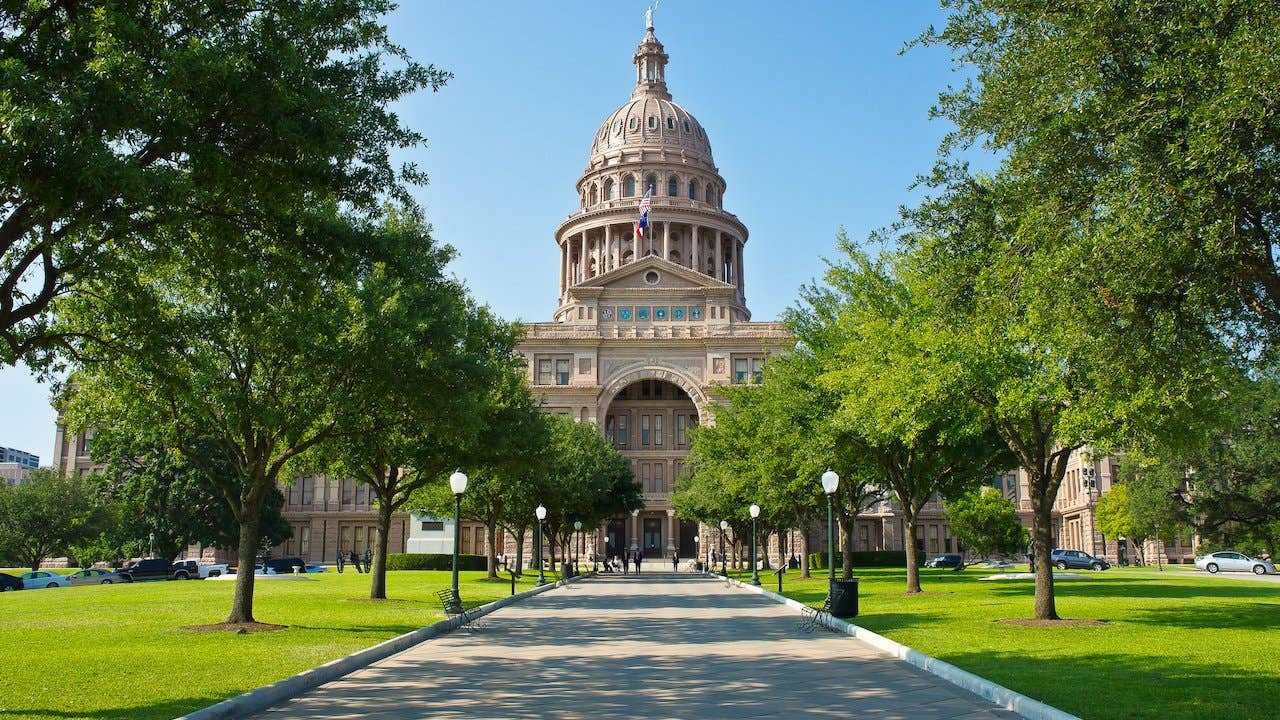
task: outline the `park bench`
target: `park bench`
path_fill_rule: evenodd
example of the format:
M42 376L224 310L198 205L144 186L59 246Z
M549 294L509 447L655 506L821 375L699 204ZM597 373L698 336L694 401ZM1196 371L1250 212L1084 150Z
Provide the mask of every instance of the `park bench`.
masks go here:
M485 626L481 623L477 614L464 608L459 597L453 588L437 591L437 595L445 612L450 620L461 616L461 621L457 625L472 631L483 628Z
M799 626L800 629L811 634L820 624L824 627L829 627L827 623L823 622L823 617L830 618L830 612L835 599L841 591L836 590L827 595L821 608L815 608L806 605L802 610L802 619Z

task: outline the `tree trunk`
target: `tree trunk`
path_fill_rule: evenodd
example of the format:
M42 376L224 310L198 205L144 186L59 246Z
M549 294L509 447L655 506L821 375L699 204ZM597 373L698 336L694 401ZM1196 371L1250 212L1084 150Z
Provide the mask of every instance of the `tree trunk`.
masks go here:
M763 542L759 550L761 557L761 570L768 570L772 569L769 557L769 540L771 535L768 531L764 531L762 538Z
M842 567L841 576L844 581L852 580L853 572L852 556L853 552L854 519L842 514L838 519L838 527L841 536L838 543L841 549L842 559Z
M515 535L516 543L516 558L515 571L518 577L523 577L523 556L525 540L525 532L523 530ZM509 562L508 567L511 567Z
M238 549L238 565L236 573L233 606L230 615L226 618L226 623L251 623L256 622L253 615L253 601L256 559L258 550L260 517L262 500L247 505L242 502L240 513Z
M497 536L497 531L496 522L490 517L490 522L486 523L487 559L487 579L498 579L497 568L496 548Z
M907 586L905 591L909 594L916 594L921 592L919 573L919 563L915 546L916 535L915 531L917 518L917 511L904 504L905 515L903 519L905 532L904 547L906 552Z
M377 540L372 563L370 598L377 600L386 599L386 563L393 509L390 503L381 498L378 503L377 534Z
M811 550L811 539L808 529L802 529L801 536L801 546L802 550L801 559L801 579L807 579L811 577L809 558Z
M1053 505L1047 498L1033 493L1032 499L1033 519L1033 548L1035 556L1035 620L1059 620L1056 610L1051 552L1053 547L1051 510ZM1031 478L1031 487L1036 487L1035 478Z

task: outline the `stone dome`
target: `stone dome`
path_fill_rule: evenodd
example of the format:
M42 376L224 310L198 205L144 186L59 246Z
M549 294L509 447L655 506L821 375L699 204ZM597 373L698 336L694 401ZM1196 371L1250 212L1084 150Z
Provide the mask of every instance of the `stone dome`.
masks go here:
M591 149L592 158L611 151L661 147L713 165L711 148L705 131L693 115L673 101L653 96L643 96L627 103L609 115L596 133Z

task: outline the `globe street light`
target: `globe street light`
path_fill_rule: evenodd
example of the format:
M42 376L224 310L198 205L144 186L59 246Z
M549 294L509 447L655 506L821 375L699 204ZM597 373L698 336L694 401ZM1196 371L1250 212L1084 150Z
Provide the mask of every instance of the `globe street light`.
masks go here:
M675 514L675 510L669 507L666 511L669 520L668 524L671 530L668 537L667 548L670 551L675 552L676 549L674 543L675 527L673 519Z
M637 539L633 531L632 541L630 547L632 551L638 549ZM639 509L634 509L630 512L633 519L638 517ZM638 526L634 529L638 532Z
M449 478L449 484L455 498L455 507L454 524L455 528L452 558L452 589L458 605L456 609L460 611L461 599L460 601L458 574L460 538L460 501L468 483L468 477L458 469Z
M727 521L723 520L719 522L720 534L721 574L727 578L727 572L725 550L725 537L728 526Z
M836 491L839 484L839 475L828 468L821 476L821 484L827 500L828 520L828 555L829 585L834 582L834 536L832 502L832 496Z
M578 574L578 569L577 567L580 561L580 548L578 544L575 544L573 548L574 552L574 574ZM579 520L575 520L574 525L575 533L579 538L582 526L582 522Z
M542 553L542 523L546 516L547 510L543 505L539 504L535 510L535 515L538 521L537 530L537 535L535 542L537 554L538 576L537 585L540 586L546 584L543 566Z
M761 582L759 578L756 558L757 542L757 519L760 513L760 507L753 503L749 508L749 513L752 519L752 542L750 555L750 559L752 567L752 572L751 585L760 586Z

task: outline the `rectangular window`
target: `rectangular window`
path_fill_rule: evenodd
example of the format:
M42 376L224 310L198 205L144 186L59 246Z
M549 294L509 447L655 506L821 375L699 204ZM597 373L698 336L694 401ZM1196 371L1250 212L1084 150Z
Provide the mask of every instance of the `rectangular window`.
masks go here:
M310 548L311 539L310 535L311 529L309 525L300 527L299 537L300 539L300 554L305 561L310 559L311 546Z
M606 437L610 445L616 444L615 442L616 434L615 419L613 415L606 416L605 433Z
M617 416L618 426L618 430L617 445L622 448L628 447L628 429L627 424L628 416L624 414Z
M653 444L660 447L664 445L663 430L663 415L655 415L653 418Z
M761 384L763 379L763 358L751 358L752 376L752 382L755 384Z
M444 521L422 521L420 530L430 532L444 532Z
M654 492L652 485L651 467L651 463L641 463L642 477L642 485L644 493L650 493Z
M859 534L860 550L870 550L869 535L869 527L865 525L859 525Z
M302 503L305 505L310 505L314 503L315 487L315 476L305 476L302 480Z
M662 463L656 463L654 466L654 479L656 491L662 493L667 493L671 490L666 485L664 481L664 467Z
M476 554L485 554L486 547L485 530L483 526L478 526L474 528L474 546Z
M651 381L647 380L641 381L641 398L649 398L651 394Z
M650 446L651 434L650 428L651 420L651 416L647 415L641 415L641 445L645 447Z
M687 431L687 415L680 414L676 416L677 425L676 432L676 439L677 447L683 447L688 444Z
M291 506L298 506L301 500L301 480L299 480L289 485L288 490L288 504Z
M368 486L362 482L358 482L356 485L355 501L357 505L363 505L367 503Z
M734 376L733 380L734 384L746 384L748 379L749 361L747 358L734 358Z
M354 530L354 545L357 552L362 552L365 547L365 527L356 527Z
M553 381L553 368L551 359L540 359L538 362L538 370L537 385L551 385Z
M568 385L570 381L570 360L566 359L558 359L556 362L556 385Z
M341 503L345 505L353 504L354 499L354 481L349 479L343 479L341 482Z

